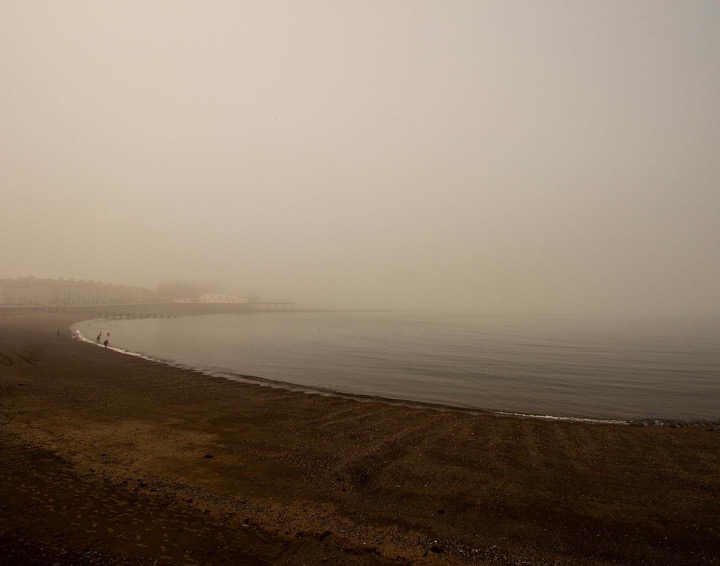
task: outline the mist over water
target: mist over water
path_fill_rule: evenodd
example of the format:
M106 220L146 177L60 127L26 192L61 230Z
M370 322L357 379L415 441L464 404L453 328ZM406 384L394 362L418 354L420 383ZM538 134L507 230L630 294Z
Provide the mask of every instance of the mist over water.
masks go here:
M624 420L642 418L720 420L720 319L641 319L533 318L514 316L442 315L435 313L365 312L367 313L260 313L192 316L173 319L103 320L80 323L79 328L89 338L111 331L111 345L158 359L223 375L249 375L315 389L488 410L541 415Z
M74 278L156 289L160 281L213 281L212 291L318 309L410 309L514 314L507 318L310 315L196 318L118 323L114 344L182 363L354 392L498 409L582 416L717 416L717 331L714 325L627 323L628 316L720 317L720 64L720 4L714 0L620 2L401 0L391 2L162 0L32 2L5 0L0 11L0 278ZM587 315L609 318L589 325Z
M267 300L287 300L311 308L431 308L520 313L671 314L719 313L720 187L720 4L713 0L685 2L662 0L567 2L561 0L337 2L159 0L31 2L0 1L0 166L0 277L77 278L155 289L160 279L220 280L228 293L254 293Z

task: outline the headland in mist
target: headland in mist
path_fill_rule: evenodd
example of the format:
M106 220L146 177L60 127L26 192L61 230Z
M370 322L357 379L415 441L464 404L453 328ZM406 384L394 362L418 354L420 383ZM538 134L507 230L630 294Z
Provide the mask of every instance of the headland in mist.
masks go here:
M229 311L276 309L293 309L295 305L291 301L267 300L252 292L226 293L222 284L216 281L161 280L154 290L138 286L119 285L100 281L66 278L37 278L33 276L16 278L0 278L0 307L98 307L98 312L104 312L109 316L120 316L133 312L126 307L132 305L162 305L159 310L168 310L167 304L180 305L174 312L218 312L223 309ZM136 311L145 315L154 314L142 308Z

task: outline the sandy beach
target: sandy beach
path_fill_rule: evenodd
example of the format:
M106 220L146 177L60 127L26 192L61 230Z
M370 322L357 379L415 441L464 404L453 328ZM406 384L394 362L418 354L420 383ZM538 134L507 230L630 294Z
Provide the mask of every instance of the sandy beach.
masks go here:
M416 408L301 393L236 382L161 365L70 339L69 325L90 316L82 311L44 312L5 309L0 317L0 564L374 564L378 563L595 564L720 564L720 426L700 423L693 426L632 426L548 421Z

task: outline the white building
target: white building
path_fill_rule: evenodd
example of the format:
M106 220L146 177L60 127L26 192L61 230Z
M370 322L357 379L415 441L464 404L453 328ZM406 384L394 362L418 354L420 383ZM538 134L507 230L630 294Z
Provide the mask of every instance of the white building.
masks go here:
M200 303L227 304L245 304L249 303L249 299L247 295L243 296L235 295L230 295L218 293L211 294L205 294L201 295L198 301Z

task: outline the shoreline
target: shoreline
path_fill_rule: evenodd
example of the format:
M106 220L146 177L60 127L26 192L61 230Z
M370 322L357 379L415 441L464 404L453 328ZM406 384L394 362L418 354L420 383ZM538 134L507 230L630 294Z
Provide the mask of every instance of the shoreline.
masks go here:
M201 374L254 384L264 387L276 388L308 394L327 395L360 402L376 402L411 408L461 412L473 415L489 415L501 417L523 418L556 421L622 425L626 426L691 427L720 428L720 419L698 419L649 417L621 418L558 415L520 412L501 409L493 409L390 397L370 394L350 393L323 387L314 387L262 376L222 371L207 370L117 347L107 346L113 351L170 367L197 372ZM73 322L69 330L77 333L81 340L91 345L101 346L76 328L80 324L97 320L113 320L100 318Z
M55 331L83 319L79 310L62 313L37 312L0 317L0 444L7 456L1 466L0 552L15 563L89 563L94 556L109 564L186 563L318 563L380 564L389 562L462 564L480 561L491 564L717 563L720 539L720 433L710 427L628 426L600 423L567 422L421 408L262 387L161 364L76 342Z
M162 359L117 347L109 346L106 348L121 354L140 358L150 362L178 369L196 372L202 375L225 378L231 381L239 381L260 386L313 395L323 395L361 402L374 402L410 408L460 412L475 415L537 419L557 421L605 424L628 425L638 422L647 422L649 426L712 426L720 423L720 421L689 421L666 419L645 419L625 420L582 417L572 417L519 413L515 412L468 407L379 396L347 393L327 388L305 386L291 382L250 375L219 371L209 371ZM73 327L86 321L78 321L69 328L79 336L80 340L92 346L104 347Z

